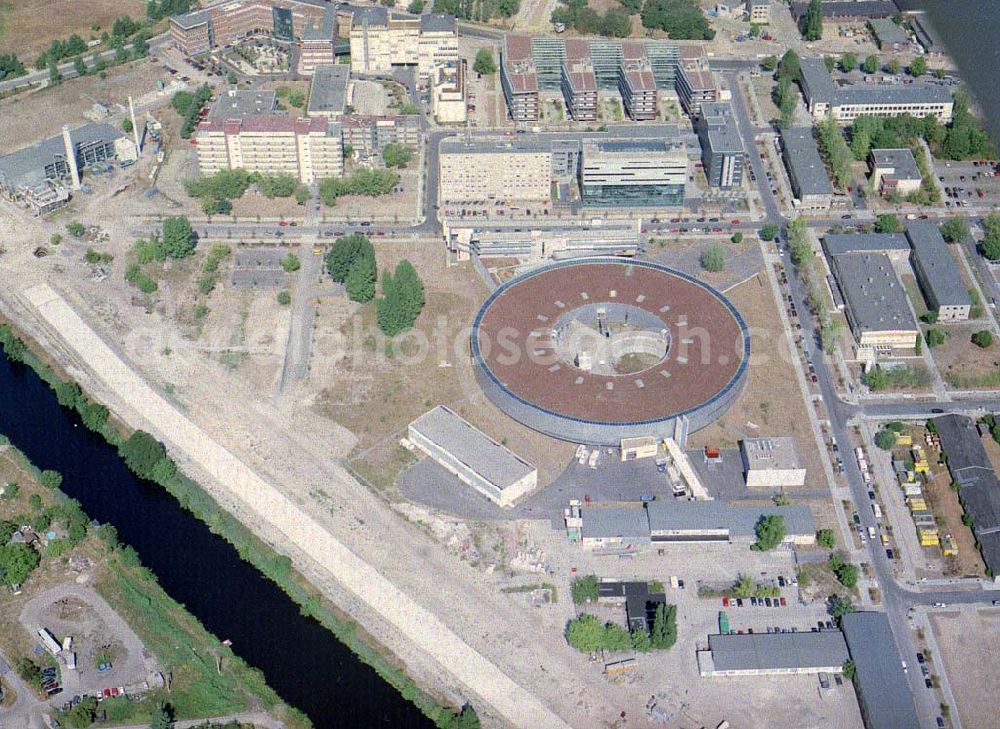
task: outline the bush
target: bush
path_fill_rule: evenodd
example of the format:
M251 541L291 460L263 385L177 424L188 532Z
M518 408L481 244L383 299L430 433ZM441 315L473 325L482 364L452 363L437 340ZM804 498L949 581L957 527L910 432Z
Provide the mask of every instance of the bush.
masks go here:
M592 652L598 650L622 651L632 648L632 639L628 632L619 625L611 623L602 624L597 617L589 614L583 614L568 622L565 634L568 643L573 647L582 652Z
M979 347L984 349L990 347L993 342L993 337L990 331L986 330L981 330L973 334L971 338L972 343Z
M323 179L319 185L319 196L325 206L334 206L338 197L346 195L362 195L372 197L389 194L398 185L399 175L395 171L388 169L362 169L349 176Z
M835 539L835 535L832 529L822 529L817 532L816 538L819 545L827 549L833 549L836 543Z
M288 253L280 262L281 266L284 271L289 273L297 271L300 269L301 265L300 259L293 253Z
M596 575L586 575L574 579L571 584L571 594L574 604L581 604L587 602L596 602L598 598L598 581Z
M412 158L412 151L406 144L388 144L383 151L383 158L387 167L401 168L405 168Z
M277 295L277 301L280 305L285 306L289 305L291 302L291 296L288 290L280 290Z
M70 235L76 238L81 238L86 229L84 225L77 221L72 221L66 224L66 229Z
M63 481L63 476L57 471L49 469L41 471L39 480L42 485L50 489L56 489L60 487Z
M291 175L260 176L257 184L261 194L270 199L291 197L296 191L299 184L297 178Z
M828 563L831 570L843 586L851 589L856 586L859 576L859 570L857 566L845 561L841 554L836 552L831 554Z
M882 429L875 436L875 442L876 446L885 451L890 451L895 446L897 439L897 434L891 430L887 429Z
M164 445L147 432L140 430L135 430L121 446L119 451L127 466L140 477L148 479L152 477L154 466L167 455Z
M194 232L188 219L183 216L173 216L165 219L162 228L162 246L167 256L175 259L179 259L190 255L194 252L196 241Z
M473 70L478 74L485 75L491 75L497 72L497 67L491 50L487 48L482 48L477 53L475 58Z
M721 246L715 245L704 251L701 257L701 264L704 269L709 272L719 272L725 269L725 253Z
M927 330L925 334L925 339L929 348L934 348L943 344L946 339L946 335L944 331L932 328Z
M771 241L775 239L779 232L778 226L774 224L768 223L762 227L759 234L761 239L765 241Z

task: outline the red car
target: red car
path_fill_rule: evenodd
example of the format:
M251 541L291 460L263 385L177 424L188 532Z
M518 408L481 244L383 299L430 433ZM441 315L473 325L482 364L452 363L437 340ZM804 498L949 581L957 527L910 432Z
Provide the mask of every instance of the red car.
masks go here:
M724 597L723 599L722 597L722 603L724 607L728 607L729 605L729 599L728 597Z
M787 605L785 597L780 597L780 605L783 607Z

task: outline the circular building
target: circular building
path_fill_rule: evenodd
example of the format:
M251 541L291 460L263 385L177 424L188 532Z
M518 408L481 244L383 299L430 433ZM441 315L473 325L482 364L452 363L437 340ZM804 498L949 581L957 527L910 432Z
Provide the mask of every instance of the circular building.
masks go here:
M531 272L501 285L482 306L472 326L471 345L478 381L490 400L514 419L534 429L563 440L594 445L619 445L622 439L642 436L671 437L683 443L688 433L703 428L721 416L739 396L746 377L750 348L746 323L725 296L687 274L654 263L621 258L600 257L561 262Z

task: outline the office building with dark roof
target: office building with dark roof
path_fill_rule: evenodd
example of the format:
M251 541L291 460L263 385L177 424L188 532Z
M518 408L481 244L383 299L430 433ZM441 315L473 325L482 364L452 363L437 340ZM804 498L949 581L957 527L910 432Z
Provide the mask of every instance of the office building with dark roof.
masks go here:
M912 248L911 262L919 285L929 310L934 311L940 321L967 321L970 316L972 302L969 291L936 221L926 220L908 221L906 228L906 234Z
M742 186L746 153L731 104L724 102L702 104L701 113L694 124L701 146L703 166L709 186L725 189L738 188Z
M870 611L861 611L844 615L841 619L841 626L856 672L854 683L859 705L866 729L917 729L920 725L915 708L912 694L900 661L900 656L885 613Z
M270 115L275 111L277 103L277 96L274 90L265 90L239 89L234 85L220 93L215 103L211 107L207 118L211 120L217 119L238 118L246 116L259 116Z
M320 116L332 119L342 116L345 112L350 72L349 67L343 64L325 64L316 67L311 81L308 104L306 112L309 117L315 117Z
M590 56L589 42L583 39L567 39L566 44L566 53L562 69L561 87L569 116L576 121L592 121L597 119L598 92L596 78Z
M870 179L873 189L884 195L896 195L905 196L919 190L922 182L922 176L912 151L906 147L899 149L871 149L868 162L871 173Z
M820 158L811 127L783 129L781 133L781 141L785 166L787 171L797 207L803 210L828 210L832 202L833 188L824 164Z

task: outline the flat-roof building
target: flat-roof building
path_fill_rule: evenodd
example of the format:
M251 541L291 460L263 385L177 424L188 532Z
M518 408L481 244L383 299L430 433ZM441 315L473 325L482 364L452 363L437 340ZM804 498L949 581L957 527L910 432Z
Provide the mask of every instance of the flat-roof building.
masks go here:
M966 321L970 317L972 301L967 287L953 258L936 222L919 220L907 222L906 231L912 250L911 262L920 288L929 309L937 314L939 321Z
M659 546L664 543L733 542L749 544L756 540L755 527L763 515L780 515L784 520L786 533L783 541L788 544L807 545L815 543L815 520L809 507L801 504L785 506L735 506L719 501L687 501L659 498L646 504L651 540Z
M860 611L844 615L840 623L856 672L854 683L862 716L867 729L915 729L920 726L909 685L900 662L899 653L885 613L870 611Z
M235 86L231 86L221 93L210 109L208 116L209 120L245 117L246 116L264 116L273 114L277 105L277 99L276 92L272 90L256 90L248 89L240 90Z
M315 67L310 87L309 100L306 112L309 117L324 117L330 119L341 117L345 112L350 72L349 66L342 64L324 64Z
M777 488L805 485L806 470L801 463L794 438L789 436L779 437L748 438L741 441L740 447L747 487Z
M743 141L738 129L731 104L719 102L702 104L701 115L695 120L695 128L701 144L702 161L708 183L712 187L727 189L738 188L742 185L745 156Z
M335 6L331 5L326 7L321 21L317 22L310 18L307 26L301 30L299 46L299 73L307 76L312 74L318 66L337 63L335 44L338 36Z
M914 348L919 333L910 304L888 256L883 253L846 253L830 257L837 280L846 305L846 313L852 332L859 347L872 349L878 352L893 353Z
M687 155L683 143L661 139L639 139L627 140L609 139L597 141L584 141L580 169L580 190L584 205L595 207L678 207L683 204L685 185L687 178Z
M650 539L649 525L645 509L641 503L624 506L586 506L581 509L581 543L586 548L619 548L629 546L649 545Z
M393 66L405 65L416 66L419 75L426 78L431 74L435 65L449 61L458 62L457 35L453 16L439 13L415 16L394 11L378 5L351 8L352 19L350 28L351 72L362 74L389 73Z
M637 254L640 246L638 225L610 222L606 225L596 226L568 226L539 228L509 227L487 228L447 226L445 233L448 248L457 261L467 260L473 255L486 258L500 258L509 257L527 261L538 261L555 258L560 259L579 256Z
M441 140L439 159L440 170L439 196L442 203L482 200L497 200L509 202L547 202L551 196L551 180L552 158L551 143L537 142L530 139L506 140L485 140L475 139L470 142L457 138Z
M849 656L847 645L843 633L838 630L824 630L815 632L732 634L714 634L708 636L709 648L698 652L697 657L700 675L705 677L778 675L795 675L825 673L840 673Z
M800 60L801 73L800 81L807 107L812 115L818 119L828 115L844 125L864 116L900 116L905 114L919 118L933 116L944 125L952 120L953 100L951 92L945 86L923 83L901 84L875 84L865 83L836 86L822 58L807 57Z
M856 20L872 18L892 18L899 14L899 9L892 0L824 0L821 5L824 20L830 21L843 20ZM796 21L800 21L806 13L810 3L803 0L791 4L792 15Z
M202 175L211 175L218 171L240 168L267 175L292 175L307 185L329 177L340 177L343 173L342 135L339 125L324 118L294 118L286 116L271 115L209 120L198 124L194 137L197 145L199 170Z
M788 128L781 131L781 139L784 161L791 185L797 208L805 210L829 210L832 201L833 187L825 167L819 155L811 128Z
M751 24L769 24L771 19L771 5L770 0L748 0L747 5L748 11L748 19Z
M676 77L676 91L684 111L693 118L701 113L702 104L719 101L719 86L712 72L706 68L695 67L690 65L683 65L678 69Z
M884 253L892 260L899 260L906 259L910 252L910 247L907 237L901 233L828 233L823 236L822 242L825 253L829 256L834 256L847 253Z
M420 117L413 115L394 115L382 116L349 114L339 118L344 148L350 146L356 159L370 163L377 162L389 144L400 144L415 148L421 143Z
M891 195L896 194L902 196L919 191L923 179L911 149L906 148L900 149L871 149L868 162L871 173L870 179L873 189L877 190L884 195Z
M467 121L466 67L464 61L440 64L436 68L431 78L432 94L432 111L438 124L461 124Z
M455 476L498 505L508 507L537 486L537 469L472 425L445 406L438 406L411 422L407 437L418 448Z

